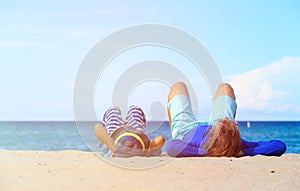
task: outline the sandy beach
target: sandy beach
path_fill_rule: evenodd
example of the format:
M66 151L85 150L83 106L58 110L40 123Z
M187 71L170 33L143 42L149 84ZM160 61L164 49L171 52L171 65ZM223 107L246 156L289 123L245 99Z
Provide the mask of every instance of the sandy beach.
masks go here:
M96 156L96 154L90 152L74 151L59 151L55 152L37 151L0 151L0 190L75 190L144 190L250 190L298 190L300 187L300 155L294 154L286 154L281 157L266 157L262 156L235 158L211 158L207 157L203 158L170 158L167 156L148 158L137 157L126 159L115 159L117 162L131 164L134 166L144 165L142 164L155 161L160 163L155 167L137 170L130 168L122 168L112 165Z

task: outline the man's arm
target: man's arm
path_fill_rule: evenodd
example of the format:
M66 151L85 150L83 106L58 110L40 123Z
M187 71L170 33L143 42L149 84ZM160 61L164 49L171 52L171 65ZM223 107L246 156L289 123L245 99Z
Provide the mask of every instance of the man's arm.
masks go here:
M180 141L182 140L177 139L173 139L167 144L166 149L166 150L169 156L174 157L185 157L202 156L206 156L206 153L204 149L197 147L192 146L187 143Z
M281 156L286 150L286 145L282 141L276 140L255 142L248 142L242 139L242 151L243 151L245 156L263 155L270 156Z

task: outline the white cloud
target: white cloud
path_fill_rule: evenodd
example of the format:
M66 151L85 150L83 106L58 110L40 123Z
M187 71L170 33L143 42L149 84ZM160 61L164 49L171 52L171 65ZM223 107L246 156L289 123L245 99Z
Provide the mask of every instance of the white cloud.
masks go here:
M74 27L72 28L66 28L58 29L58 30L62 35L63 33L63 36L70 38L83 38L88 37L94 34L95 34L96 30L94 29L78 28Z
M50 46L49 44L36 42L19 41L0 41L0 49L6 49L23 48L45 48Z
M235 90L235 93L237 97L238 106L240 111L274 112L296 112L300 113L300 108L299 95L300 91L298 89L300 81L300 57L285 57L280 60L272 63L260 68L245 72L241 74L227 76L227 78Z
M28 43L23 42L11 41L9 42L0 42L0 48L22 48L28 46Z

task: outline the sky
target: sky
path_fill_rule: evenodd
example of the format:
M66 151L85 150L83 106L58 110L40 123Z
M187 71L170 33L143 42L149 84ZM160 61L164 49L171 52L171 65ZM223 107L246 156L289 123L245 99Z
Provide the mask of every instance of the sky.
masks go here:
M83 61L92 48L100 41L110 35L124 28L146 24L157 24L171 26L181 30L197 39L207 50L213 58L218 67L224 81L230 83L235 90L238 105L237 120L299 120L300 112L299 86L300 78L298 71L300 71L300 11L300 2L295 0L279 1L189 1L185 2L175 1L58 1L1 1L0 12L0 121L37 120L74 120L73 95L74 85L77 74ZM115 84L121 75L129 68L140 62L148 60L159 60L167 63L179 69L191 81L196 93L197 100L195 111L199 119L208 119L212 101L212 94L203 76L199 75L190 61L180 54L169 49L154 46L150 47L145 46L127 50L114 57L99 77L98 82L95 86L95 97L94 104L95 110L100 120L106 108L112 104L112 92ZM128 104L137 104L142 106L149 120L166 119L165 110L167 95L169 86L158 81L142 82L131 90L130 95L125 95L128 100Z

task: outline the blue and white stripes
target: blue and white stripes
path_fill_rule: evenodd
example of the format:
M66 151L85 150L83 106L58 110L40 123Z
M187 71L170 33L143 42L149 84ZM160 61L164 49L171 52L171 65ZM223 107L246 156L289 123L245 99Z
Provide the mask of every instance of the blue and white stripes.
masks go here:
M107 131L109 136L117 129L123 125L125 125L125 123L122 118L120 109L118 107L114 106L112 106L106 111L103 117L103 122L105 127Z
M123 121L120 108L116 106L113 106L108 109L105 113L103 117L103 122L107 131L109 136L116 130L121 127L125 125L127 125L133 127L142 132L144 132L144 130L146 126L146 118L144 113L140 107L133 105L129 107L125 121Z
M140 131L144 132L144 130L146 126L146 120L145 115L141 108L137 106L133 105L134 106L130 106L126 117L126 123L127 125L135 128Z

